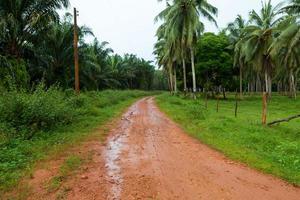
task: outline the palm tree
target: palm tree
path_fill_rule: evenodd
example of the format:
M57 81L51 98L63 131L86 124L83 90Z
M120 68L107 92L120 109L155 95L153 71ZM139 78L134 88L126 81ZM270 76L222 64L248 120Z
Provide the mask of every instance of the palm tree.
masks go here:
M300 14L300 0L290 0L290 4L287 6L283 8L282 9L283 12L287 12L287 13L299 16Z
M281 66L285 66L283 70L288 70L289 74L289 78L290 96L296 98L297 91L296 84L295 75L299 72L300 60L299 56L300 54L300 26L299 22L296 21L296 18L292 18L292 20L288 19L287 20L289 24L287 27L283 25L283 29L281 33L278 38L274 41L270 49L270 53L272 57L278 61Z
M58 9L65 8L69 6L69 0L53 0L49 1L33 0L0 0L0 25L2 33L0 38L1 42L4 46L5 54L19 58L21 57L27 49L32 49L32 45L37 35L40 35L46 31L48 27L50 21L59 21L59 16L57 12Z
M212 17L217 13L217 9L211 5L205 0L174 0L172 5L167 4L167 8L160 13L157 18L164 20L166 25L165 32L167 40L170 46L174 47L168 49L173 49L173 54L177 55L175 58L176 60L181 59L183 67L184 85L184 90L187 91L186 76L186 64L185 59L188 51L190 55L192 69L193 89L194 94L196 91L196 80L195 67L194 50L194 46L201 33L204 29L204 26L202 22L200 22L200 17L204 17L212 22L216 23L215 19Z
M158 41L154 46L154 53L156 56L157 62L159 66L159 67L163 67L163 70L168 72L169 80L169 85L171 94L173 94L173 93L177 87L177 86L174 85L177 83L174 79L173 70L173 60L174 56L171 51L170 45L172 44L168 39L166 32L167 23L165 21L158 29L156 35L158 37ZM163 15L162 13L166 11L164 10L156 19L156 20ZM168 5L167 9L171 7L169 6Z
M244 36L245 43L243 51L246 61L250 63L254 66L256 71L259 71L263 73L265 78L265 91L271 95L272 89L272 75L274 68L274 64L269 53L269 49L274 39L274 36L278 30L277 29L277 25L283 20L283 16L280 16L280 10L282 6L282 2L274 7L271 2L271 0L267 2L262 3L262 8L259 14L253 10L250 13L250 22L254 25L251 25L245 28L245 38Z
M244 40L244 29L247 25L247 22L243 19L241 15L238 15L234 22L229 24L226 30L229 31L229 39L232 45L229 47L234 50L234 67L238 67L240 72L240 98L242 97L243 89L243 69L246 64L244 55L242 54L242 50L244 43L243 38Z
M37 76L43 78L48 85L58 83L62 86L67 87L71 82L72 78L71 67L73 63L73 25L66 16L65 21L61 22L51 22L49 23L47 32L41 37L35 38L35 44L39 44L32 49L33 55L32 57L25 57L33 61L32 62L29 67L30 73L33 78L38 80ZM86 61L89 54L85 50L83 38L88 35L94 35L88 27L83 26L79 28L79 40L80 44L79 49L80 56L82 61Z
M112 86L118 85L118 82L114 79L113 75L113 71L111 69L109 65L110 56L113 51L112 49L106 46L110 43L106 42L101 42L101 43L96 39L94 39L94 41L92 45L87 48L87 53L86 51L87 58L83 59L85 61L84 68L82 72L83 76L83 82L87 89L95 89L97 90L105 88L109 88Z

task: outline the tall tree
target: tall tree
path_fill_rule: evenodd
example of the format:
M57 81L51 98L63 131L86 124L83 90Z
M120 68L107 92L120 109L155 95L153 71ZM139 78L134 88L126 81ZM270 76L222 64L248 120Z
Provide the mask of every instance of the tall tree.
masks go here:
M193 92L195 93L197 88L196 83L195 61L195 57L194 52L195 45L201 33L204 29L204 24L200 21L200 17L203 17L215 23L216 22L213 16L217 14L217 8L214 7L205 0L174 0L172 5L168 4L167 8L158 15L159 18L164 20L166 24L165 33L167 35L166 39L174 46L174 54L178 54L177 59L182 61L183 68L184 84L184 90L186 91L187 87L186 80L186 63L185 59L188 51L189 51L192 70ZM179 51L181 53L176 53Z
M277 25L283 20L283 16L280 15L280 10L283 4L281 3L275 6L272 5L271 0L262 3L262 7L259 14L253 10L250 13L250 19L251 25L245 28L245 40L246 40L243 52L245 56L246 61L250 63L256 67L255 71L259 71L264 74L265 80L265 91L271 94L272 90L272 76L274 68L274 63L273 63L269 53L269 49L274 39L274 35L276 34L277 30Z
M284 66L283 71L289 71L288 75L290 91L290 96L296 98L297 91L296 84L297 86L296 76L299 71L300 61L299 54L300 56L300 25L294 17L292 20L288 19L287 20L289 24L287 27L283 25L283 29L281 33L274 41L270 49L270 53L273 58L278 61L278 66Z
M244 29L247 25L247 22L243 19L241 15L238 15L234 22L229 24L227 28L227 31L229 31L229 39L232 44L230 47L230 48L234 50L234 67L238 67L239 68L240 80L240 97L242 97L243 89L243 68L246 66L244 56L242 53L243 42L244 36Z

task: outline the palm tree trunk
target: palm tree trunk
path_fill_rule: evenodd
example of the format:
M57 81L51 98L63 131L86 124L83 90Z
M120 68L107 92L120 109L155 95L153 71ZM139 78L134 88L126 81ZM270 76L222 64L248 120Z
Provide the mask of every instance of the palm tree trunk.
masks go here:
M170 78L167 78L168 86L170 91L171 91L171 87Z
M294 99L296 99L297 93L296 85L295 78L294 74L292 74L292 78L293 88L293 95Z
M173 85L173 78L172 67L169 67L169 75L170 85L170 89L171 95L173 92L173 88L174 90Z
M240 65L240 98L242 98L243 94L243 81L242 72L242 68Z
M290 82L289 80L290 84L289 83L290 87L290 97L292 97L296 99L296 93L295 82L294 75L292 70L290 70Z
M260 78L258 73L257 72L256 79L256 93L260 91Z
M192 47L191 49L191 59L192 71L193 87L193 96L195 100L196 98L196 94L195 96L196 90L196 86L197 88L196 83L196 78L195 69L194 56L194 52Z
M186 66L185 59L182 60L183 68L183 73L184 87L184 92L186 93L187 92L187 88L186 73Z
M295 91L295 98L297 98L298 86L298 76L299 70L297 73L296 71L295 78L295 82L294 80L295 85L295 89L294 87Z
M266 70L265 72L265 92L268 93L269 92L268 88L269 90L269 86L267 85L269 85L268 78L268 74Z
M174 89L175 95L177 92L177 76L176 69L174 66Z

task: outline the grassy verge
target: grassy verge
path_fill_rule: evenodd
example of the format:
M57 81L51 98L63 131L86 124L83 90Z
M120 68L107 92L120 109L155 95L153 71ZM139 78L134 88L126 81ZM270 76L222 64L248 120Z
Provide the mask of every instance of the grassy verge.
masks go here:
M282 178L296 185L300 185L300 119L295 120L288 123L283 123L277 126L271 127L265 127L261 125L261 117L262 105L260 96L245 97L242 101L239 102L238 115L236 119L234 113L235 102L233 96L226 100L220 100L219 105L219 112L217 112L217 100L208 100L208 109L205 108L205 103L203 99L193 100L177 96L170 96L168 93L157 96L156 100L161 110L182 126L186 132L212 147L222 152L230 158L243 162L252 167L277 176ZM293 100L286 97L278 96L273 96L268 106L269 108L268 117L269 121L299 113L300 100Z
M79 156L72 155L67 158L62 165L59 170L59 174L51 179L47 186L47 188L49 192L57 190L61 185L63 181L75 171L79 169L83 161L82 158L78 157Z
M139 98L153 94L153 93L138 91L106 91L102 92L91 92L83 93L79 96L70 95L63 92L57 92L63 94L55 95L54 104L44 99L50 99L47 95L41 100L35 100L44 95L38 94L32 99L31 94L27 94L17 95L16 99L21 99L18 104L11 109L17 108L11 116L20 115L17 122L16 120L14 127L18 126L23 130L27 130L20 135L18 130L11 131L10 125L10 121L4 122L7 116L0 116L3 118L0 124L0 128L5 126L0 131L0 198L2 192L6 191L16 186L22 177L29 174L36 162L47 158L65 150L65 149L78 143L89 137L96 128L103 125L113 118L119 115L130 105ZM67 116L67 123L60 123L56 116ZM44 128L40 126L42 128L37 129L37 124L47 124L48 122L51 125ZM45 121L32 123L39 115L38 120L45 118ZM2 101L2 104L6 104L8 101ZM60 111L68 107L63 113ZM49 112L47 116L42 112ZM26 138L30 132L30 139ZM61 98L61 103L56 101ZM10 101L16 101L12 97ZM51 92L50 98L53 96ZM55 108L59 104L63 104ZM20 109L23 105L24 109ZM7 129L7 134L4 133Z

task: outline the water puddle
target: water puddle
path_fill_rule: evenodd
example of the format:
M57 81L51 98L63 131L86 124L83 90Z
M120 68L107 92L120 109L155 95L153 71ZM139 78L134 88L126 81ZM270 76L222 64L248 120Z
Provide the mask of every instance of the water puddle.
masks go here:
M121 187L123 180L122 174L121 171L120 160L121 154L125 147L128 135L127 130L128 132L128 125L130 122L127 116L123 119L122 117L123 122L122 126L117 130L122 131L123 131L123 133L119 133L109 138L105 152L105 158L107 174L108 181L111 183L111 190L109 199L113 200L117 200L121 198L121 192L122 188Z

